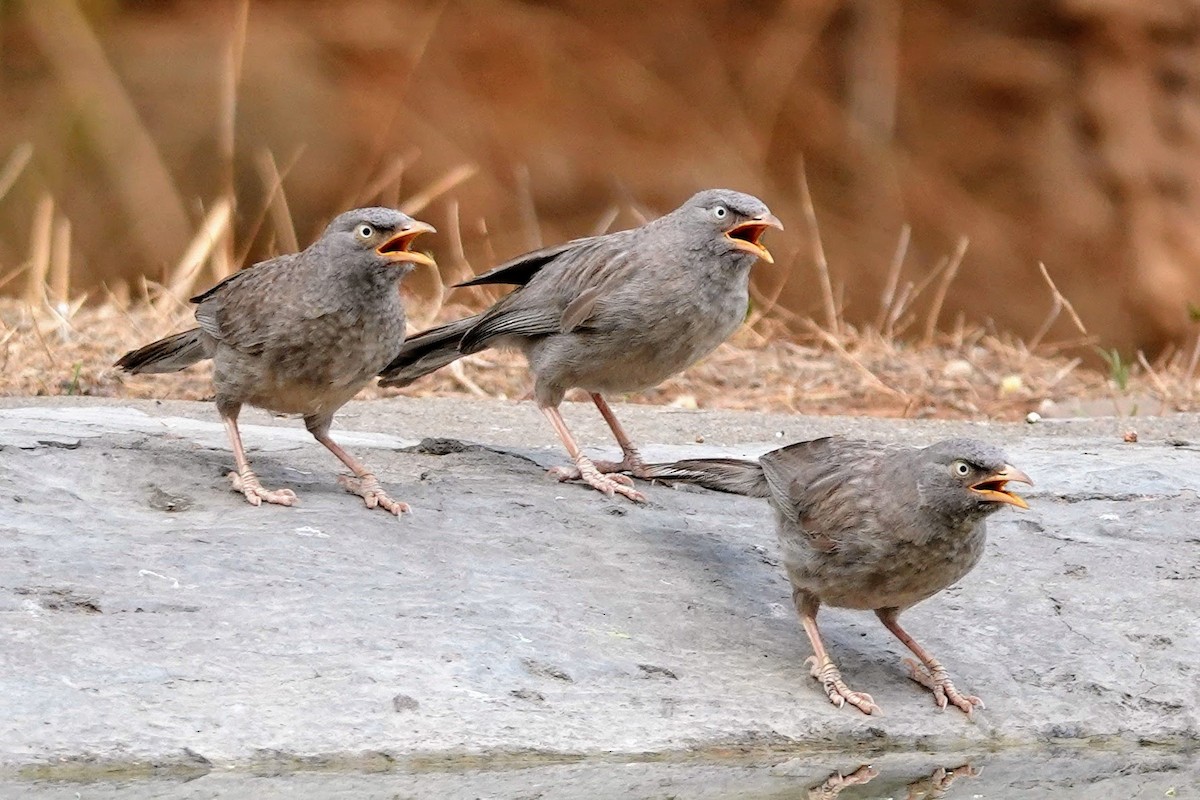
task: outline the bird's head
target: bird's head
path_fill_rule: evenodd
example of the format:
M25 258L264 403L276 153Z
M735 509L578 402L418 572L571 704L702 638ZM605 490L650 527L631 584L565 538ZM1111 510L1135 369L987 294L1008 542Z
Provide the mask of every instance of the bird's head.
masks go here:
M1025 509L1029 506L1023 498L1009 490L1008 483L1016 482L1032 485L1032 481L1025 473L1009 464L1006 455L996 447L974 439L961 438L944 440L919 451L920 471L918 482L922 504L953 516L981 516L996 511L1005 503Z
M369 253L383 264L402 266L414 265L435 266L433 258L422 252L412 250L413 244L421 234L437 232L432 225L412 218L401 212L389 208L373 207L356 209L341 214L330 223L322 238L340 249L356 253Z
M671 216L678 216L690 231L695 229L707 235L702 237L720 254L749 255L773 264L774 258L761 240L767 229L772 227L782 230L783 226L763 202L754 196L727 189L710 189L698 193L691 198Z

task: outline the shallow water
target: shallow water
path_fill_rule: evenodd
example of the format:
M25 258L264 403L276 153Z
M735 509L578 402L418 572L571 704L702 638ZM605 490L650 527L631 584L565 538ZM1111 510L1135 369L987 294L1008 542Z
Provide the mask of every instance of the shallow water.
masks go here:
M653 798L663 800L929 800L933 798L983 800L1054 798L1058 800L1114 800L1142 798L1200 798L1200 753L1143 749L1127 753L1086 749L942 755L920 753L890 754L868 759L853 756L778 758L769 763L743 764L674 762L586 762L505 770L399 771L372 774L317 771L273 772L271 768L212 772L189 778L169 777L103 781L0 781L0 797L39 800L155 800L170 798L201 800L220 797L391 800L428 797L448 800L486 798L585 800L593 798Z

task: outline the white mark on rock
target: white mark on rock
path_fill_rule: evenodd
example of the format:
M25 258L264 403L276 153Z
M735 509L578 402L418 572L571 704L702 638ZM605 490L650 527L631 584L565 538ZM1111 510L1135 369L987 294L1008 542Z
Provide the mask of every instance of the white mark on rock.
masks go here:
M1103 521L1119 521L1120 518L1119 515L1112 513L1106 513L1100 515L1099 519Z
M172 588L181 588L178 580L158 573L150 570L142 569L137 573L141 577L152 576L165 581L170 581L172 584Z
M303 526L294 529L294 533L300 536L322 538L329 538L329 535L317 528L310 526Z

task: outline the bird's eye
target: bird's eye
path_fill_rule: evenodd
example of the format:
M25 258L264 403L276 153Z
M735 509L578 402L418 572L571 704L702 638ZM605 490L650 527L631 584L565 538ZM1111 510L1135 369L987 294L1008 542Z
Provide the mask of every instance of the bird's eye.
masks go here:
M374 235L375 231L373 227L363 223L357 230L357 235L363 239L368 239Z
M724 219L728 213L727 209L723 206L717 205L713 210L713 214L716 219Z
M955 462L951 465L952 473L961 477L967 476L971 471L970 466L965 462L960 460Z

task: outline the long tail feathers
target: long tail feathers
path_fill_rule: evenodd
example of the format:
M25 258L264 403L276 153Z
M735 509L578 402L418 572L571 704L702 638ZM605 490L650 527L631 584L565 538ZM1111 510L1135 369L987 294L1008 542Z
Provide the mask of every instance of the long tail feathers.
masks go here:
M692 483L714 490L752 497L768 497L769 489L762 466L758 462L735 459L693 459L674 462L647 465L648 474L644 476L649 478Z
M158 340L126 354L114 365L131 373L165 373L179 371L209 357L203 342L204 334L199 327Z
M464 355L459 349L459 344L464 334L474 326L479 317L470 317L443 325L420 333L406 340L397 356L380 373L379 385L387 387L402 387L410 384L421 377L453 362Z

